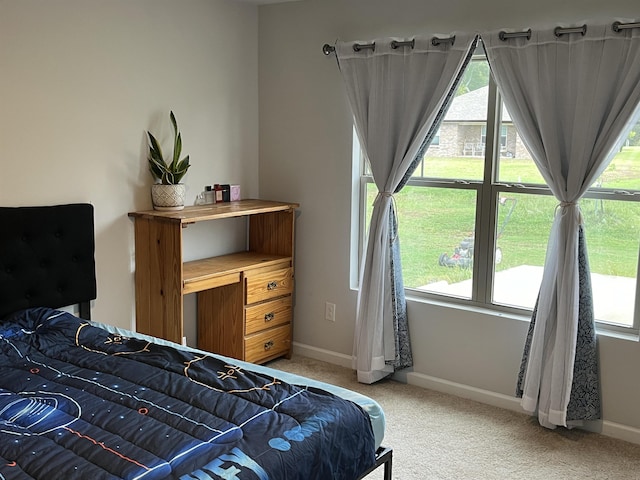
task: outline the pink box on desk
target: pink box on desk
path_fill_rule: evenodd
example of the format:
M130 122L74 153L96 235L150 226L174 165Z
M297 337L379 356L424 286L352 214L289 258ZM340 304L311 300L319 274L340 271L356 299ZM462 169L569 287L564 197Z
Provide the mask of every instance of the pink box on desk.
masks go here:
M240 200L241 194L241 192L240 185L230 185L230 201L235 201Z

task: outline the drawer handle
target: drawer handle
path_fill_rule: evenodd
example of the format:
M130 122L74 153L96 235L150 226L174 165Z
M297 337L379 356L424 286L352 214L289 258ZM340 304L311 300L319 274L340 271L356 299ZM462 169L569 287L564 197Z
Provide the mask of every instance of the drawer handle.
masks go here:
M278 287L278 285L277 281L272 281L267 284L267 290L272 290Z
M265 313L264 318L265 322L269 322L273 320L275 318L275 314L272 312L270 312L266 314Z
M267 351L271 349L274 345L274 343L272 339L264 344L264 350Z

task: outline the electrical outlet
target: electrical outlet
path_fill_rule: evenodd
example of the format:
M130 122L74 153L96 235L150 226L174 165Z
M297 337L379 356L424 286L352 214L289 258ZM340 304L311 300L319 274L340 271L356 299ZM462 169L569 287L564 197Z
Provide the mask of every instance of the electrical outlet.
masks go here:
M329 321L335 322L335 312L336 306L334 303L326 302L325 305L325 319Z

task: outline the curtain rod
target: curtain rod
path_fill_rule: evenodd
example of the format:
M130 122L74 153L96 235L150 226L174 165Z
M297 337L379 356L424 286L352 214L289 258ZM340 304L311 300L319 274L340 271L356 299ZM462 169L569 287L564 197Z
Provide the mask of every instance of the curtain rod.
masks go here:
M636 28L640 28L640 22L623 24L617 21L613 23L612 28L614 32L619 32L620 30Z
M557 37L565 34L576 33L586 34L587 26L585 25L579 27L563 28L559 27L555 28L554 33ZM510 38L525 37L530 40L531 34L531 28L526 31L509 33L502 31L499 34L500 40L506 40ZM625 29L640 28L640 22L623 24L623 23L617 21L612 24L612 30L617 33Z
M508 33L503 31L499 31L499 39L503 41L510 38L525 37L526 37L528 41L531 37L531 29L526 30L528 31Z
M391 41L390 45L393 50L401 47L409 47L413 49L415 46L415 39L404 41ZM444 38L433 37L431 41L432 45L437 46L441 44L451 43L453 46L455 42L455 36ZM357 52L368 49L375 51L375 42L364 44L353 43L353 50ZM329 55L335 52L335 47L329 44L323 44L322 50L325 55Z
M564 28L558 27L554 30L554 34L558 37L564 34L575 33L580 33L584 36L588 27L584 25L580 27ZM531 28L526 31L509 33L503 31L499 32L499 36L500 40L504 41L511 38L526 37L528 41L531 37ZM636 28L640 28L640 22L630 23L622 23L617 21L612 24L612 30L617 33L623 30ZM390 46L394 49L399 47L408 46L414 49L415 43L415 39L408 41L392 41ZM455 41L455 36L442 39L435 37L432 38L432 44L436 46L442 43L450 43L453 45ZM352 48L357 52L364 49L368 49L375 50L375 43L367 44L359 44L355 43ZM329 55L335 52L335 47L329 44L324 44L322 50L325 55Z
M554 29L554 33L556 37L559 37L565 34L578 33L579 33L583 36L586 34L587 28L586 24L580 27L573 27L565 28L557 27Z
M557 27L553 30L556 37L560 37L561 35L573 33L580 33L584 36L587 30L587 26L585 25L579 27L573 27L565 28ZM531 28L526 31L518 32L513 32L509 33L504 31L499 31L499 39L503 41L511 38L526 37L528 41L531 37Z

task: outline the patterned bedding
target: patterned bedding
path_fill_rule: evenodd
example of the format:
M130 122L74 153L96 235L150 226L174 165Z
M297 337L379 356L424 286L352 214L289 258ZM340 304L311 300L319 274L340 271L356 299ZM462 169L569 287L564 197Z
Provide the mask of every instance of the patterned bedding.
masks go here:
M355 479L375 463L374 437L369 417L358 405L315 387L297 386L219 358L108 332L68 313L46 308L36 308L16 313L0 321L0 479L153 479L306 480Z

